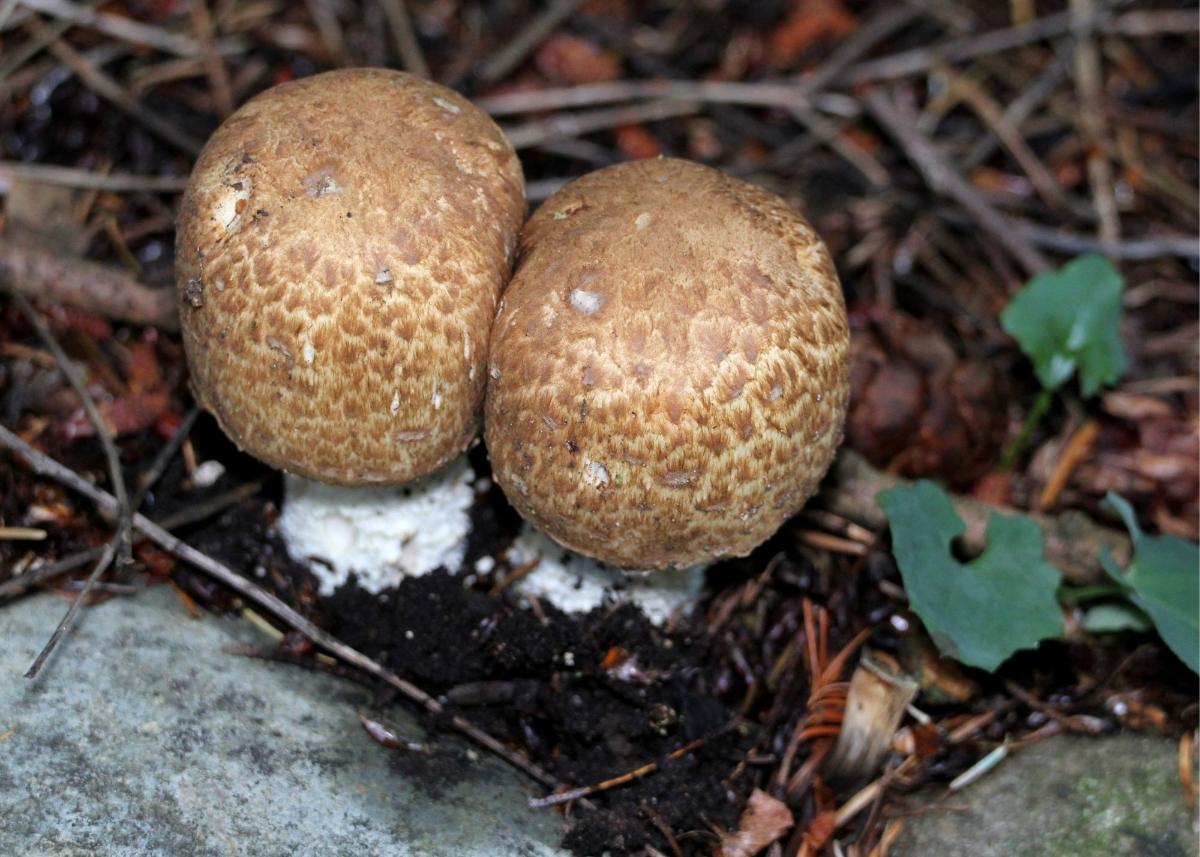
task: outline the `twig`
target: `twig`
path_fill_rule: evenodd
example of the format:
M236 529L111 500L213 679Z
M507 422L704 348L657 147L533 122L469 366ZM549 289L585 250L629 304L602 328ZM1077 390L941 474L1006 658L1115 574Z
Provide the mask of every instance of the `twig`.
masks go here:
M234 99L229 75L222 58L215 45L214 24L207 7L207 0L191 0L189 7L192 23L203 52L203 62L209 82L213 103L220 117L225 118L234 111Z
M827 60L812 72L799 77L796 82L796 91L799 95L810 96L838 81L848 67L877 44L905 27L920 14L916 4L889 4L878 14L871 17L848 38L839 44Z
M699 111L698 104L664 100L619 107L560 114L514 127L506 128L505 132L513 146L518 150L532 147L547 142L575 137L627 124L657 121L669 118L694 114Z
M199 154L202 144L198 139L180 130L158 114L145 107L95 64L59 38L48 44L48 49L62 62L68 66L85 84L99 95L107 99L166 141L193 157ZM38 24L35 31L45 25Z
M653 761L621 775L590 785L556 792L540 798L530 797L527 804L532 808L545 808L572 802L628 783L646 776L658 770L661 765L660 761ZM665 757L665 761L674 761L699 748L706 742L706 738L700 737L673 751Z
M22 677L29 679L35 679L65 633L73 623L82 603L97 581L101 573L109 567L113 560L116 551L117 539L113 539L103 549L91 572L71 603L66 613L59 622L51 636Z
M838 127L808 106L796 106L792 111L793 117L808 129L814 136L842 158L865 177L870 184L878 189L889 185L890 177L887 171L871 154L848 138L844 137Z
M41 52L49 44L64 34L73 25L68 21L59 20L44 28L41 33L28 39L22 44L11 50L0 65L0 82L19 69L29 60ZM0 22L0 29L4 24Z
M1055 466L1040 495L1037 506L1040 511L1046 511L1053 507L1074 471L1090 452L1093 443L1099 432L1099 424L1094 420L1087 420L1072 436L1058 456Z
M1070 13L1076 38L1074 65L1075 80L1079 103L1078 124L1086 149L1086 162L1089 181L1099 223L1099 239L1111 245L1120 239L1120 226L1111 165L1105 147L1105 124L1102 110L1103 86L1099 50L1093 36L1091 24L1097 16L1093 0L1070 0Z
M534 112L544 112L591 107L601 104L650 99L675 100L693 102L737 104L749 106L791 109L808 101L797 93L796 87L790 83L769 81L750 83L717 81L663 80L626 80L487 96L476 101L479 107L495 117Z
M999 104L977 83L967 76L947 69L947 76L950 86L1002 143L1022 169L1043 200L1052 208L1070 209L1070 205L1062 189L1046 167L1038 158L1014 126L1010 124Z
M577 10L583 0L553 0L513 38L484 64L478 75L479 80L485 83L490 83L501 79L518 66L533 49Z
M6 581L0 585L0 601L10 599L59 575L97 559L107 550L108 546L104 545L79 552L54 562L42 566Z
M406 70L415 75L425 78L430 78L430 71L415 33L405 0L378 0L386 18L398 51L402 64Z
M975 189L941 158L930 143L916 128L915 119L899 106L883 91L876 89L866 94L865 103L872 116L895 138L934 191L954 199L999 243L1005 247L1030 275L1049 268L1047 260L1028 240L1014 232L1007 218L998 213Z
M109 549L102 554L87 581L46 645L26 674L25 678L34 678L58 641L69 627L78 611L78 605L87 595L91 587L116 556L123 567L131 561L132 540L131 535L131 511L118 451L111 432L86 386L55 336L38 313L23 295L13 294L13 300L26 318L35 328L44 345L53 355L59 367L80 399L101 444L107 464L110 482L117 504L118 528Z
M843 77L843 83L853 84L892 79L925 72L940 64L952 64L984 55L1001 52L1065 34L1072 29L1071 15L1065 11L1043 17L1026 24L950 40L863 62L849 69Z
M1019 219L1011 221L1018 231L1040 246L1067 253L1095 253L1119 260L1145 260L1169 257L1200 259L1200 240L1184 236L1165 236L1157 238L1127 239L1113 243L1109 243L1090 236L1075 234L1043 226Z
M169 442L160 449L148 470L140 476L138 487L131 502L131 509L138 512L150 490L157 482L190 432L202 411L199 406L193 405L173 434Z
M311 18L329 54L338 65L346 65L346 47L342 29L336 13L325 0L305 0Z
M322 649L388 684L433 715L446 714L444 707L432 696L321 629L278 598L223 564L187 544L139 513L133 516L133 526L162 548L259 605ZM100 509L110 514L117 512L118 504L114 497L30 445L6 427L0 425L0 444L24 458L36 473L52 479L92 500ZM562 787L552 776L519 752L507 748L496 739L459 715L452 715L449 720L454 727L480 745L543 784L556 789Z
M1020 94L1003 110L1002 121L1005 126L1016 130L1048 99L1066 76L1074 49L1073 43L1067 42L1055 55L1049 64L1033 82L1024 87ZM989 158L1001 141L990 127L987 134L977 141L960 164L962 171L968 172Z
M64 0L20 0L22 6L27 8L79 26L95 30L120 41L152 47L165 52L185 57L198 57L203 55L203 47L194 39L118 15L96 11L88 6Z
M187 176L151 176L117 173L108 174L61 166L0 160L0 188L10 183L14 177L42 183L82 189L117 192L173 193L184 191L188 180Z
M148 288L120 268L74 258L0 237L0 285L13 292L65 303L106 317L139 324L149 324L169 330L178 329L178 311L173 290Z

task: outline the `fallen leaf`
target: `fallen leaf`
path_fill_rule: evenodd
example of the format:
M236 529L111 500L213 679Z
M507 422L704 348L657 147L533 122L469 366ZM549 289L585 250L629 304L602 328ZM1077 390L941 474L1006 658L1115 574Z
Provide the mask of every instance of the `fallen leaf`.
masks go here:
M584 84L610 81L620 78L622 71L620 59L612 53L604 51L587 39L567 33L556 33L545 40L535 52L534 63L539 72L552 82L563 84Z
M743 812L736 832L722 834L718 857L751 857L784 835L794 824L793 814L784 803L760 789L754 789Z

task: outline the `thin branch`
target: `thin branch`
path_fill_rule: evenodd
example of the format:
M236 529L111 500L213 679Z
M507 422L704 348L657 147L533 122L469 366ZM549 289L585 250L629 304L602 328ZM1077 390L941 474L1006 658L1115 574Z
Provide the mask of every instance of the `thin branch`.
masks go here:
M548 142L576 137L622 125L656 121L698 113L699 108L697 104L664 100L632 105L571 113L563 113L514 127L505 128L505 132L513 146L518 150L532 147Z
M881 90L877 89L866 94L865 104L873 117L900 145L934 191L954 199L964 208L991 237L1007 249L1029 274L1034 274L1049 268L1049 262L1028 240L1014 231L1007 218L997 212L978 191L941 158L932 145L917 129L916 120Z
M149 324L168 330L178 330L178 311L173 290L168 288L149 288L125 271L116 267L74 258L0 237L0 286L14 292L65 303L105 317L140 324Z
M1200 240L1187 236L1179 235L1134 239L1126 239L1115 242L1107 242L1088 235L1082 235L1044 226L1022 219L1014 218L1009 221L1016 231L1037 245L1061 252L1074 254L1093 253L1103 255L1111 259L1132 261L1174 257L1186 259L1200 259Z
M78 608L102 573L111 563L115 554L123 567L132 561L131 510L118 451L111 432L81 377L58 341L42 318L23 295L13 293L14 302L36 330L45 347L52 353L59 367L79 397L100 441L108 467L110 483L118 505L118 525L113 541L97 562L87 580L49 640L25 675L26 678L34 678L63 635L69 628L78 612Z
M120 41L152 47L167 53L185 57L198 57L203 55L204 49L195 39L130 19L124 16L96 11L87 5L61 0L20 0L21 5L27 8L76 25L97 31Z
M1073 29L1077 36L1074 59L1074 73L1079 105L1077 123L1086 147L1086 165L1095 208L1099 223L1099 238L1106 243L1116 243L1120 237L1120 225L1111 164L1106 153L1106 129L1102 110L1103 88L1100 54L1090 24L1096 18L1096 8L1093 0L1070 0L1070 13L1074 22Z
M191 0L189 7L192 24L203 53L203 63L209 83L212 100L220 117L225 118L233 112L235 106L229 74L224 62L216 47L214 23L208 9L206 0Z
M582 4L582 0L552 0L552 2L527 24L524 29L493 55L482 67L478 75L480 82L491 83L501 79L518 66L534 48L572 15Z
M416 36L405 0L378 0L386 18L402 64L407 71L420 77L430 79L430 70Z
M133 527L168 552L188 563L268 611L282 622L334 656L385 682L433 715L445 716L445 708L432 696L321 629L278 598L223 564L187 544L139 513L133 516ZM103 511L113 515L120 506L114 497L30 445L6 427L0 425L0 445L23 457L36 473L49 478L89 498ZM448 718L454 727L477 743L545 785L555 789L563 787L552 776L518 751L509 749L492 736L459 715Z
M79 189L121 192L173 193L182 192L186 187L188 178L184 176L150 176L121 173L105 174L81 169L52 165L0 160L0 189L16 178Z
M95 585L99 577L112 563L116 550L117 538L113 539L103 549L91 572L71 603L66 613L59 622L51 636L22 677L30 680L35 679L65 633L73 623L84 600Z
M58 38L47 47L59 60L65 64L91 89L116 105L163 139L193 157L198 155L203 143L196 138L180 130L161 116L145 107L118 83L95 64ZM34 31L40 31L45 25L37 24Z
M82 551L44 565L25 573L12 578L0 585L0 601L6 600L21 594L46 582L57 576L101 557L103 553L109 549L109 545L104 545Z

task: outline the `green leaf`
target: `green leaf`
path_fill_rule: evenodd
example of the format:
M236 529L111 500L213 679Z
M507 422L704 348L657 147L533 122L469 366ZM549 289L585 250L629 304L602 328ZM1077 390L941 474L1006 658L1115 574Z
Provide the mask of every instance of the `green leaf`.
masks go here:
M1107 551L1101 561L1110 575L1133 591L1129 600L1149 615L1165 644L1194 672L1200 673L1200 547L1175 536L1155 536L1143 534L1138 525L1131 505L1120 495L1110 491L1104 501L1122 517L1133 541L1134 555L1129 567L1123 574Z
M1099 256L1088 255L1077 258L1057 271L1038 274L1015 296L1000 317L1004 329L1017 340L1026 356L1033 362L1038 379L1046 389L1056 390L1078 370L1082 395L1089 399L1103 386L1117 382L1128 362L1118 333L1123 279L1108 261Z
M1034 647L1043 639L1061 636L1065 627L1056 596L1061 574L1043 559L1041 530L1033 521L1019 516L1009 517L993 514L988 522L986 551L970 563L962 564L951 554L952 541L965 531L965 525L955 512L944 490L924 479L909 487L899 487L880 493L878 500L891 524L894 551L911 605L942 652L968 665L994 670L1017 650Z
M1082 621L1083 629L1093 633L1110 633L1124 631L1150 631L1153 627L1153 623L1143 611L1125 601L1098 604L1087 610Z

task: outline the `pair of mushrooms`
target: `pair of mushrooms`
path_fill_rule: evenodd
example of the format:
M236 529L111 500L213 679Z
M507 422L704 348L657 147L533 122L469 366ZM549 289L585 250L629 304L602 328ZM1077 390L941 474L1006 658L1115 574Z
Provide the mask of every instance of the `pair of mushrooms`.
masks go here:
M196 395L239 447L291 475L281 523L293 554L312 555L378 589L396 567L417 571L460 564L472 477L461 456L477 435L481 413L494 478L522 516L565 548L621 568L648 570L680 568L749 553L813 494L840 441L848 394L848 329L840 287L826 249L808 224L775 195L704 166L670 158L629 162L589 174L552 195L526 222L522 171L514 150L491 119L449 88L381 68L325 73L273 88L244 105L217 130L196 163L182 206L177 238L177 278L184 337ZM408 523L396 524L381 509L402 505Z

